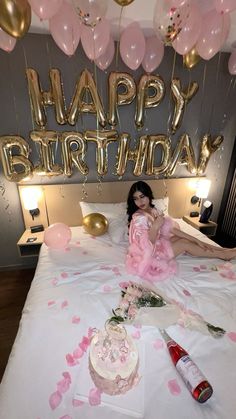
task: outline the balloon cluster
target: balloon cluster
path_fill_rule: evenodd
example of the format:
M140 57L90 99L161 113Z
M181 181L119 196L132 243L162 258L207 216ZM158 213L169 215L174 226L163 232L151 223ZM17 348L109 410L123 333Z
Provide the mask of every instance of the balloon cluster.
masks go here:
M130 23L122 32L120 38L120 54L123 61L130 69L136 70L141 64L145 71L149 73L154 71L159 65L164 55L164 45L171 45L183 58L184 65L189 69L195 66L201 58L209 60L221 49L228 35L230 27L230 13L236 9L236 0L212 0L205 0L201 7L195 0L157 0L153 18L153 26L156 34L145 39L142 30L137 22ZM1 0L0 31L0 48L9 52L13 50L17 38L21 38L28 31L31 21L31 10L42 20L48 20L51 34L58 47L66 54L70 56L74 54L80 41L85 52L89 59L94 61L100 69L105 70L112 62L115 50L109 22L105 17L108 6L108 0L47 0ZM228 65L230 74L236 74L236 51L232 52ZM128 6L135 0L114 0L121 7Z

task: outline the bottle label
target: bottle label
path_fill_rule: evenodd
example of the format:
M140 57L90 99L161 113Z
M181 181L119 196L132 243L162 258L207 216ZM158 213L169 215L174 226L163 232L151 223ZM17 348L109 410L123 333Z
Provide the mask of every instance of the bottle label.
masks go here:
M206 379L201 372L194 362L193 362L189 356L190 355L183 355L176 364L176 367L179 373L182 377L186 385L190 391L192 393L197 386L202 382L206 380Z

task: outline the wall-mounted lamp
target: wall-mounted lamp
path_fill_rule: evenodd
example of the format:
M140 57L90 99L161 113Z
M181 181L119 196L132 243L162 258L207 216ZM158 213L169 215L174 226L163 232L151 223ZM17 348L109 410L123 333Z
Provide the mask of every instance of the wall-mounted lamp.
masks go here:
M32 220L34 220L34 217L38 216L40 213L40 211L38 207L38 203L40 196L40 190L34 187L25 187L27 188L22 188L22 197L24 208L29 211L30 215L31 213Z
M198 203L198 207L200 207L202 199L206 199L208 196L211 184L211 181L207 179L200 179L197 184L196 187L196 191L194 196L192 196L191 201L192 204L194 204ZM196 214L199 215L199 214L200 213Z

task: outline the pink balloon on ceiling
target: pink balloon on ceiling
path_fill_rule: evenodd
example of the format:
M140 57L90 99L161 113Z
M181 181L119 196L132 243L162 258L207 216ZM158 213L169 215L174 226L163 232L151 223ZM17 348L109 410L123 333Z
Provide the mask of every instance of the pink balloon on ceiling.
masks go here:
M150 73L154 71L160 64L163 58L164 54L164 48L165 48L163 43L158 37L154 35L146 39L146 45L145 54L142 62L142 66L147 73Z
M124 29L121 35L120 40L120 54L123 61L130 69L135 70L140 66L144 57L145 53L145 39L142 30L137 22L133 22Z
M230 19L229 14L221 14L215 11L217 10L212 10L204 15L202 25L202 29L198 40L196 44L196 49L198 53L203 59L208 60L210 59L220 50L229 34L230 24Z
M108 45L104 53L99 57L95 60L96 65L102 70L106 70L108 68L112 61L114 56L115 51L115 47L113 38L111 37Z
M234 49L231 54L229 59L228 64L229 73L233 75L236 75L236 49Z
M236 1L234 0L214 0L214 4L216 9L219 13L228 13L236 9Z
M63 2L62 6L56 15L52 17L49 21L49 28L52 36L54 40L60 49L66 54L70 56L74 54L78 45L80 40L81 28L82 25L73 7L67 2Z
M14 48L16 43L16 38L13 37L8 34L0 28L0 48L3 50L7 52L11 52Z
M110 39L110 25L109 21L105 19L101 19L101 21L93 28L83 25L81 37L81 42L85 53L90 60L95 60L103 54L108 46Z
M30 4L33 11L39 18L43 20L47 19L51 19L59 10L62 5L63 1L64 0L28 0L29 4Z
M183 55L187 54L193 47L196 43L201 32L202 22L202 15L198 6L194 3L190 6L189 15L184 24L181 31L176 38L172 43L173 48L180 54Z

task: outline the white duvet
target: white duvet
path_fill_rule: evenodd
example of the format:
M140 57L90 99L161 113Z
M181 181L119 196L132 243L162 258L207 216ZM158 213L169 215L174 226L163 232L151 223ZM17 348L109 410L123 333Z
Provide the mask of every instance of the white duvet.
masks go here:
M236 419L236 261L226 263L216 259L193 258L189 256L178 257L179 270L177 275L165 281L156 283L159 292L176 301L183 310L200 314L205 320L226 330L224 337L216 339L209 335L174 324L167 329L168 333L182 346L186 349L212 385L215 393L203 406L193 399L171 361L158 329L150 326L127 325L127 330L135 340L139 351L140 361L140 380L136 387L123 395L112 397L98 392L95 388L88 371L89 336L93 333L94 328L100 329L118 305L122 283L132 280L140 283L140 278L126 274L124 265L127 243L113 244L107 234L96 239L84 233L81 227L73 227L71 245L64 251L55 251L42 246L39 261L33 282L25 304L19 329L0 388L0 419L130 419L134 417L148 419ZM178 220L186 232L203 237L200 233L182 221Z

